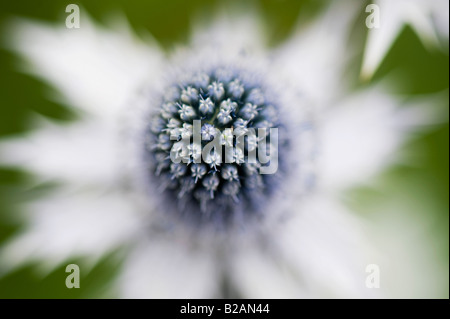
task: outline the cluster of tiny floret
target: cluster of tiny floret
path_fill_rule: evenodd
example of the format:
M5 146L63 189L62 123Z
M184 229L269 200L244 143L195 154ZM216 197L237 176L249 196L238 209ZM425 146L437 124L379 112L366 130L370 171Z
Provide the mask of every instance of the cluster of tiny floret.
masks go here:
M236 205L252 208L259 197L264 197L268 188L267 176L259 174L260 162L247 163L247 153L258 149L262 138L269 139L269 129L278 126L278 109L267 98L262 86L247 83L239 72L233 72L225 68L219 68L214 71L197 73L168 87L163 95L157 112L151 116L146 134L146 152L152 177L162 192L172 197L175 202L183 203L182 207L198 207L199 214L221 210L225 214L232 213ZM266 136L246 136L245 147L235 147L239 136L247 134L249 129L265 128ZM203 146L217 138L222 148L222 152L211 151L205 160L201 158ZM195 143L193 137L193 120L201 120L201 143ZM225 156L232 158L232 162L225 160ZM172 161L176 157L181 161Z

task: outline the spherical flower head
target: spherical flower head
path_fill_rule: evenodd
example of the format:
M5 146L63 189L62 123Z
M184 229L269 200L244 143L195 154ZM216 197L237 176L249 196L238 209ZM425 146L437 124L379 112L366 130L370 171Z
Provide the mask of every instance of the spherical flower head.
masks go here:
M162 198L168 209L196 222L200 221L212 224L229 225L237 218L259 216L266 201L272 197L283 178L284 170L277 164L283 162L283 158L276 158L277 168L271 173L262 173L261 168L268 167L276 161L269 155L280 155L280 149L287 149L287 133L282 140L279 134L272 134L273 130L286 128L279 120L280 107L274 98L275 94L263 79L246 70L232 67L217 67L209 70L189 73L169 84L161 94L160 102L155 106L157 110L151 117L145 132L145 140L152 142L146 144L146 167L150 167L147 179L154 183L163 194ZM273 150L275 144L277 149Z

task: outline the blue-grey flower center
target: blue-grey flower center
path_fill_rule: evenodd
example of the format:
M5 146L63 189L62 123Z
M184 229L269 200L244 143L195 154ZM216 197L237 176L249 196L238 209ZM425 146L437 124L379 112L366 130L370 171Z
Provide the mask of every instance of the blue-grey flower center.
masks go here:
M174 210L183 215L198 217L202 219L219 219L225 221L240 215L257 214L277 186L278 171L268 174L261 174L261 168L272 164L264 157L275 154L271 149L274 144L272 130L282 128L279 122L279 109L277 103L270 98L263 85L257 81L248 81L248 74L224 68L219 68L210 72L200 72L168 87L161 98L158 110L151 118L146 134L146 153L150 171L149 178L161 192L163 200Z

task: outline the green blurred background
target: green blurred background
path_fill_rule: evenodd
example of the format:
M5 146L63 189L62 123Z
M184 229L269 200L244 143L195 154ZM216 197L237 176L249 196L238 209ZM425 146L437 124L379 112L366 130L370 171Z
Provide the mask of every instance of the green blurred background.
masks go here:
M364 217L378 223L386 218L379 209L400 203L397 219L404 221L407 228L409 219L425 221L421 234L411 239L428 238L435 259L429 262L436 263L436 273L427 281L428 274L423 274L424 287L415 287L410 293L411 297L449 297L449 273L449 146L448 105L449 69L448 42L444 50L426 50L413 30L406 25L371 82L376 82L392 72L399 73L404 80L393 90L413 98L422 94L444 92L439 106L447 116L444 123L416 137L400 151L415 159L413 165L398 165L387 170L369 187L350 190L344 200ZM191 25L199 15L212 15L219 10L244 1L168 0L141 1L137 0L120 1L116 0L76 1L4 1L0 2L0 31L5 27L5 21L14 16L18 16L60 23L64 23L66 15L65 8L70 2L80 5L82 13L87 11L96 21L104 23L112 13L122 12L137 32L148 30L168 51L176 44L187 40ZM42 278L37 264L30 264L0 277L0 298L73 298L113 297L117 294L109 285L120 267L121 253L117 252L106 256L96 265L81 273L82 289L69 289L65 287L65 265L72 262L83 265L83 257L75 257ZM18 71L19 59L7 50L0 48L0 91L0 137L21 133L27 130L29 117L34 111L57 121L70 121L75 117L66 106L57 104L46 98L52 89L42 82ZM275 46L289 36L298 21L306 22L320 12L327 1L273 0L245 1L245 8L258 11L262 18L268 37L268 45ZM44 184L37 189L28 189L24 186L31 174L12 167L2 167L0 171L0 246L24 226L16 204L36 196L39 189L52 186ZM355 38L361 53L354 62L352 79L355 88L371 84L359 82L357 69L360 67L366 29L363 25L365 4L361 3L361 16L355 19ZM410 245L405 243L404 249L411 249Z

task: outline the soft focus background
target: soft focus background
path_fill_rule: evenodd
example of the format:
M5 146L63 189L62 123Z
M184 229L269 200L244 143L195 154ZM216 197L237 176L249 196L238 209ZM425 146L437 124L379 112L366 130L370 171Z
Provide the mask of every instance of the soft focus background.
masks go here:
M390 241L385 246L389 250L391 273L395 274L395 284L390 285L389 278L382 278L382 282L394 297L449 298L449 146L448 105L449 69L448 43L441 49L427 50L410 27L405 26L370 83L362 83L358 76L367 29L364 24L366 3L357 1L361 6L361 16L355 17L353 38L361 53L349 70L350 78L355 89L378 81L395 73L397 81L392 90L414 99L424 94L441 92L441 99L436 102L446 116L442 123L417 136L400 150L409 161L408 165L398 165L388 169L368 187L349 190L342 200L365 219L384 229L386 235L373 241ZM200 17L212 15L216 12L235 5L238 1L183 0L123 1L114 0L78 1L0 1L0 33L3 37L5 22L14 15L64 24L66 16L65 8L70 2L81 6L81 17L86 12L99 23L105 23L119 13L126 15L137 34L149 32L169 51L175 44L185 42L192 23ZM0 274L0 298L71 298L114 297L116 293L109 285L120 267L121 255L119 251L106 256L97 265L89 265L90 272L81 272L82 289L67 289L64 285L66 274L64 270L67 263L74 262L83 268L84 260L76 256L42 278L39 264L30 264L7 274ZM39 80L19 72L21 61L6 49L0 47L0 137L27 132L31 113L37 112L57 121L72 121L74 117L65 105L57 104L47 98L52 89ZM298 24L305 24L320 13L326 1L298 0L262 0L258 1L246 1L242 9L256 11L261 16L269 40L268 45L275 46L286 38ZM16 204L41 195L56 185L50 183L30 189L24 186L31 173L12 167L1 167L0 172L0 246L23 227ZM405 265L395 265L397 256L409 256L412 270L402 269ZM426 258L414 258L414 249L425 251Z

